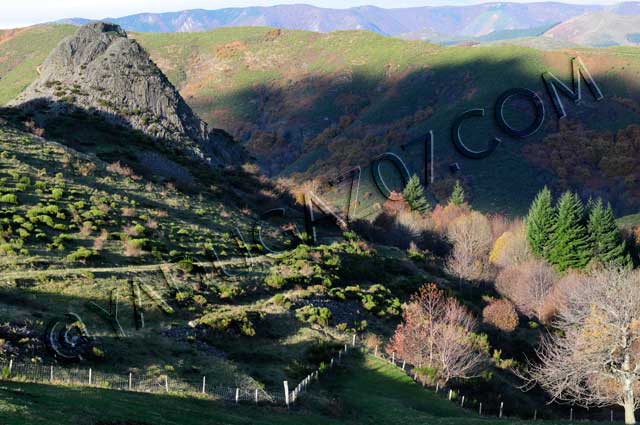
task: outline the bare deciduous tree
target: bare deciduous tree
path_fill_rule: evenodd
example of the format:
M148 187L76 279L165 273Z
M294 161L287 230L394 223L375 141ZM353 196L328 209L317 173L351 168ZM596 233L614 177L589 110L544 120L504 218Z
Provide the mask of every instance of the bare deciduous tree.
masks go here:
M605 406L615 404L625 407L625 424L636 424L634 410L639 406L640 374L640 274L622 269L597 270L583 282L580 291L573 292L560 312L556 324L559 332L544 339L539 352L540 362L529 366L530 382L537 382L550 393L553 399L575 402L587 406Z
M473 336L477 323L469 311L453 298L448 298L433 283L423 286L419 291L403 309L403 323L399 325L387 348L387 352L396 352L398 356L416 365L429 368L434 373L434 378L444 383L454 378L467 378L473 376L480 370L485 358Z
M500 294L510 299L516 306L520 312L530 317L537 317L539 320L543 315L545 298L552 288L557 279L556 274L551 266L544 261L540 260L533 260L522 264L506 268L501 271L496 280L496 288Z
M450 272L461 278L470 280L482 278L487 270L488 262L488 256L492 243L492 236L491 227L488 219L480 213L474 211L466 215L460 216L449 225L447 231L447 236L454 246L452 254L448 261L447 266Z

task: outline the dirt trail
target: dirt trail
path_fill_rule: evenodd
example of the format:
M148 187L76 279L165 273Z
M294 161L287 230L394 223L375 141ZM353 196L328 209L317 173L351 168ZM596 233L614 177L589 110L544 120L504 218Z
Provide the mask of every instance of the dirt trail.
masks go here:
M96 267L57 269L38 270L0 273L0 281L6 281L18 279L26 279L40 277L49 277L56 276L56 277L89 273L131 273L155 271L159 271L163 268L175 265L175 263L166 263L161 263L132 266ZM243 257L214 262L217 268L236 265L244 263L248 260ZM271 258L265 255L254 257L250 260L253 264L266 262ZM204 267L210 266L212 262L195 262L194 264Z

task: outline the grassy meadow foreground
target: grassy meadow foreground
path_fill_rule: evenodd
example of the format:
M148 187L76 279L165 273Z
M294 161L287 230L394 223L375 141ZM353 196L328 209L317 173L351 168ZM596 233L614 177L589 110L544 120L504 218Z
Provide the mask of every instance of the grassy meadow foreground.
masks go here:
M249 424L261 425L314 424L374 424L389 425L402 423L409 425L429 423L438 425L459 424L519 424L539 422L481 417L446 400L443 394L438 395L423 389L398 369L379 359L369 357L350 359L343 367L317 385L308 399L291 411L273 407L254 407L165 395L132 394L115 391L4 382L0 384L0 412L6 425L35 425L56 423L60 425L95 424L107 425L126 424L146 425ZM561 421L542 421L548 425L565 423Z

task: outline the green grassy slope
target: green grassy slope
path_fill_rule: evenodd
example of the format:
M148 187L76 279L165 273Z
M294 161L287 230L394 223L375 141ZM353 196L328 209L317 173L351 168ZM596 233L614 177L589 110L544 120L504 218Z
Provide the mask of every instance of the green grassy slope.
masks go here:
M353 361L345 368L311 387L311 392L290 413L281 408L236 405L167 395L136 394L94 389L82 389L18 383L0 383L0 411L5 425L37 424L58 425L95 424L152 424L156 425L237 424L267 425L306 424L372 424L380 425L457 424L461 425L527 423L523 421L501 420L479 417L469 410L464 410L414 383L398 369L378 359L367 358L365 362ZM562 422L536 421L548 425Z
M529 161L523 153L523 147L540 143L545 137L559 132L558 122L540 77L543 72L548 71L570 82L570 59L578 54L586 63L606 97L598 104L586 92L582 107L568 106L569 119L595 131L615 131L637 121L637 111L632 105L638 92L637 75L640 70L637 51L623 53L615 50L573 49L542 51L514 45L441 47L420 42L409 42L356 31L319 34L296 31L277 31L267 28L230 28L196 34L141 34L137 36L199 114L212 124L226 129L245 141L267 171L276 174L292 175L301 180L316 177L325 178L356 165L366 166L374 156L387 150L398 152L414 172L422 173L423 140L428 130L435 132L436 182L433 187L434 195L442 197L452 183L448 165L457 161L463 169L458 176L467 182L474 206L484 210L522 214L537 191L545 183L564 190L567 184ZM525 140L518 140L501 134L492 122L495 101L503 91L523 86L537 92L545 102L546 118L541 132ZM450 139L450 126L457 115L471 108L485 108L487 118L470 121L463 127L463 135L472 148L480 148L496 133L504 142L492 156L482 160L465 159L455 152ZM507 118L514 127L525 128L531 120L530 105L516 102L507 109ZM416 142L408 151L399 150L399 145ZM627 204L626 208L634 208L637 200L633 197Z
M22 30L18 30L13 34L8 34L5 40L0 42L0 105L5 104L28 86L37 76L37 68L44 60L52 49L65 37L74 33L77 28L70 25L41 25Z

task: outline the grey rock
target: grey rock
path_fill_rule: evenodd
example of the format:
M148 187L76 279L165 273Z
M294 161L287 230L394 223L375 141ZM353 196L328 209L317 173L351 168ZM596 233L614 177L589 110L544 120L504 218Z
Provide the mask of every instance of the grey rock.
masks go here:
M14 100L9 105L26 107L30 104L41 104L45 100L49 105L49 113L63 112L71 106L97 112L112 123L138 130L150 137L166 144L169 149L179 151L189 157L201 160L218 167L238 163L246 159L245 151L226 132L216 129L210 131L206 123L196 115L145 51L135 40L128 38L126 32L117 25L100 22L94 22L79 28L74 35L63 40L51 53L40 68L40 77Z

